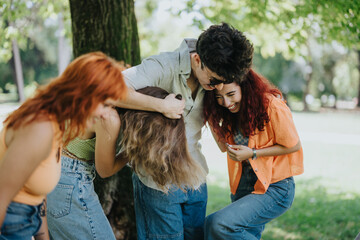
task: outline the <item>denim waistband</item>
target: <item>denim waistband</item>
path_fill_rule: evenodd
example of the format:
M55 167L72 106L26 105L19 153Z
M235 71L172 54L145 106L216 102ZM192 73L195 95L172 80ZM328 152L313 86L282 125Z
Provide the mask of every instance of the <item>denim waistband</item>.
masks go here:
M66 156L62 156L61 158L62 164L62 168L72 172L79 172L95 175L95 165L94 163L90 163L83 161L75 159L70 158Z

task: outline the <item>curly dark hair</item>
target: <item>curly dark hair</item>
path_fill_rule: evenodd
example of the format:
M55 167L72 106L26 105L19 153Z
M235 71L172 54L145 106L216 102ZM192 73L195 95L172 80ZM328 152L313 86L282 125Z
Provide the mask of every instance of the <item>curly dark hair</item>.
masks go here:
M224 78L230 83L236 79L242 79L247 73L252 65L253 51L254 51L253 46L243 33L226 23L223 23L219 25L212 25L199 36L196 46L196 50L203 64L218 75Z

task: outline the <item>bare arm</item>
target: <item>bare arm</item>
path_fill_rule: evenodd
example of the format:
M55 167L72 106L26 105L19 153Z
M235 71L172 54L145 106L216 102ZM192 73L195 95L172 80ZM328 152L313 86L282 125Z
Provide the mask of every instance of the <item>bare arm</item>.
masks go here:
M96 134L95 157L95 161L96 169L99 175L103 178L110 177L124 167L128 161L128 160L123 157L123 154L119 154L118 156L115 156L116 146L116 142L119 134L120 126L120 119L118 114L115 109L110 109L109 114L102 119L96 124L95 129Z
M185 104L185 100L179 100L175 98L175 94L168 95L165 99L161 99L150 96L137 92L133 89L129 87L128 90L129 90L127 99L122 101L117 101L116 105L121 108L141 110L148 111L153 111L162 113L166 117L175 119L179 119L184 111Z
M225 142L221 141L220 139L213 130L213 129L210 125L211 132L213 136L214 140L215 140L219 148L222 152L225 152L227 150L226 147Z
M289 154L297 151L301 149L301 144L300 139L295 146L288 148L284 146L277 144L274 145L266 148L260 149L256 149L256 153L257 157L274 156ZM237 161L243 161L247 159L252 158L253 154L253 150L250 148L246 146L242 145L228 145L227 147L227 151L231 159Z
M15 131L8 130L6 134L5 141L8 148L2 160L3 161L0 167L0 226L2 226L6 213L7 207L15 196L24 185L28 179L41 162L49 156L52 147L53 131L51 122L35 122L20 128Z

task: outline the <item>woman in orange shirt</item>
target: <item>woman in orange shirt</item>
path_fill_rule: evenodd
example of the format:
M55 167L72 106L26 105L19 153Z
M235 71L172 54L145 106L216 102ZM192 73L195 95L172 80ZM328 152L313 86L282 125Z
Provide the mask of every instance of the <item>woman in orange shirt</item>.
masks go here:
M60 158L61 148L77 136L83 133L87 126L93 124L106 115L116 101L126 97L127 89L122 77L122 65L100 52L95 52L80 56L71 63L65 70L62 75L56 78L47 85L39 89L34 97L27 100L4 121L4 127L1 132L0 145L0 224L1 228L0 239L30 239L33 235L37 239L49 239L45 215L45 207L44 200L46 196L56 185L59 179L61 169Z
M209 125L221 151L227 152L228 166L232 204L208 216L205 225L205 239L209 240L220 239L260 239L266 223L286 212L291 206L294 198L295 188L293 176L303 173L303 155L300 141L290 111L282 97L281 92L270 84L266 79L251 69L244 77L229 84L225 84L221 90L207 91L204 100L204 116Z

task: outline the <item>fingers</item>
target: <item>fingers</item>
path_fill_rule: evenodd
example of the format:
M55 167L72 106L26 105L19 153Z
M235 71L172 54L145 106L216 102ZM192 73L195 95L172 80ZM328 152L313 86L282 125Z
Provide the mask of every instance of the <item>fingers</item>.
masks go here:
M227 152L230 158L231 159L235 161L242 161L247 159L246 155L246 151L245 151L248 147L241 145L231 145L227 143L226 144Z
M176 95L172 93L167 96L166 95L165 101L167 105L166 110L163 112L164 116L165 116L172 119L177 119L181 118L181 117L184 112L185 105L185 101L180 94Z

